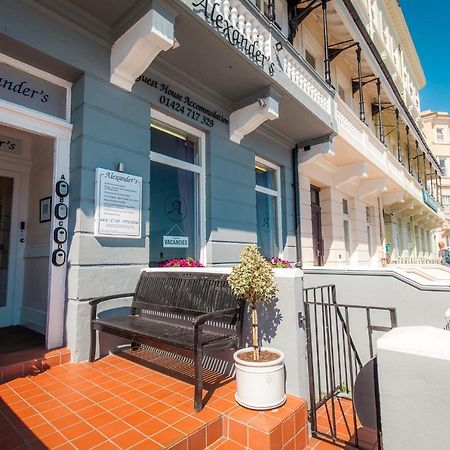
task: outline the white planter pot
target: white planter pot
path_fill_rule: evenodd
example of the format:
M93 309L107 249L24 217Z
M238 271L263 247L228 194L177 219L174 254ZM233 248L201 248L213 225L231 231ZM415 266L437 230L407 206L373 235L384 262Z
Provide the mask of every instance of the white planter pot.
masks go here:
M281 406L286 400L285 385L284 354L278 350L262 346L262 350L268 350L276 353L280 356L276 360L268 362L256 362L244 361L238 357L240 354L252 351L251 347L238 350L234 354L237 389L235 396L236 401L242 406L252 409L259 410L263 410L272 409Z

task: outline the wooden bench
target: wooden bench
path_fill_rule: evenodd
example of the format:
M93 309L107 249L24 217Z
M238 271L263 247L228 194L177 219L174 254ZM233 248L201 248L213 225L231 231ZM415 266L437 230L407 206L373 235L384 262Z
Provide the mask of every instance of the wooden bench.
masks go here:
M240 346L242 329L243 302L238 301L228 285L226 274L222 274L169 271L143 271L140 277L134 293L119 294L96 298L89 301L91 308L91 335L90 362L94 361L96 352L96 331L112 334L131 340L133 350L138 348L138 343L193 356L195 371L195 387L194 408L198 413L202 408L203 367L202 362L204 354L214 351L232 348L236 349ZM97 305L103 301L132 297L131 311L129 315L105 318L97 318Z

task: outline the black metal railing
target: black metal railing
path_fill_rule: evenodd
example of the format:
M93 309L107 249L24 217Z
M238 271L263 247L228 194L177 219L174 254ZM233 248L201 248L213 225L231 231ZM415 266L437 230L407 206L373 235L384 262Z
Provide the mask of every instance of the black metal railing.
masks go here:
M358 423L357 415L351 399L356 377L362 368L374 355L374 345L377 338L397 325L395 308L337 303L335 285L325 285L304 289L304 305L305 311L304 320L307 337L307 345L310 399L311 404L310 413L311 426L313 434L326 437L336 441L347 442L359 448ZM375 443L381 449L380 428L375 433ZM324 418L318 426L318 415ZM374 325L374 323L387 323L386 325Z

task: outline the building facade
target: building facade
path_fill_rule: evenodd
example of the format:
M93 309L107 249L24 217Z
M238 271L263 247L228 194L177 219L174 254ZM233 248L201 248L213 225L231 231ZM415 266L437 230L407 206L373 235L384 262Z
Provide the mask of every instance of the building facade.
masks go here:
M445 241L447 249L450 245L450 114L446 112L435 112L427 110L422 113L422 117L423 131L428 141L433 153L439 162L442 174L441 181L441 198L445 221L442 227L436 230L436 242Z
M302 237L304 266L378 266L391 262L409 263L433 261L437 256L432 230L441 224L443 219L440 203L440 169L420 130L420 101L418 92L425 85L425 78L398 1L365 1L339 1L297 9L297 29L290 32L293 44L305 58L335 90L335 107L336 135L315 150L304 146L300 160L302 211ZM294 11L288 11L288 16L295 17Z
M386 259L386 247L392 260L427 258L433 253L429 231L441 223L439 167L418 128L419 113L418 90L425 80L397 2L369 2L341 0L289 3L283 1L163 0L122 2L75 0L7 0L2 2L0 74L0 327L19 323L46 335L47 348L68 344L75 360L87 359L89 337L90 297L133 291L140 270L172 258L189 257L209 266L233 265L246 243L257 243L266 257L277 256L306 265L381 265Z

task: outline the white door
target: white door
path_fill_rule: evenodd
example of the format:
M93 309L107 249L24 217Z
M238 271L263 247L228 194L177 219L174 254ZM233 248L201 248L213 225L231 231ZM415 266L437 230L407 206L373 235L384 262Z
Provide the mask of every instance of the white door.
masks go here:
M19 191L19 176L2 171L0 171L0 328L17 323L17 310L18 303L22 300L16 298L15 285L16 277L18 241L19 233L18 213Z

